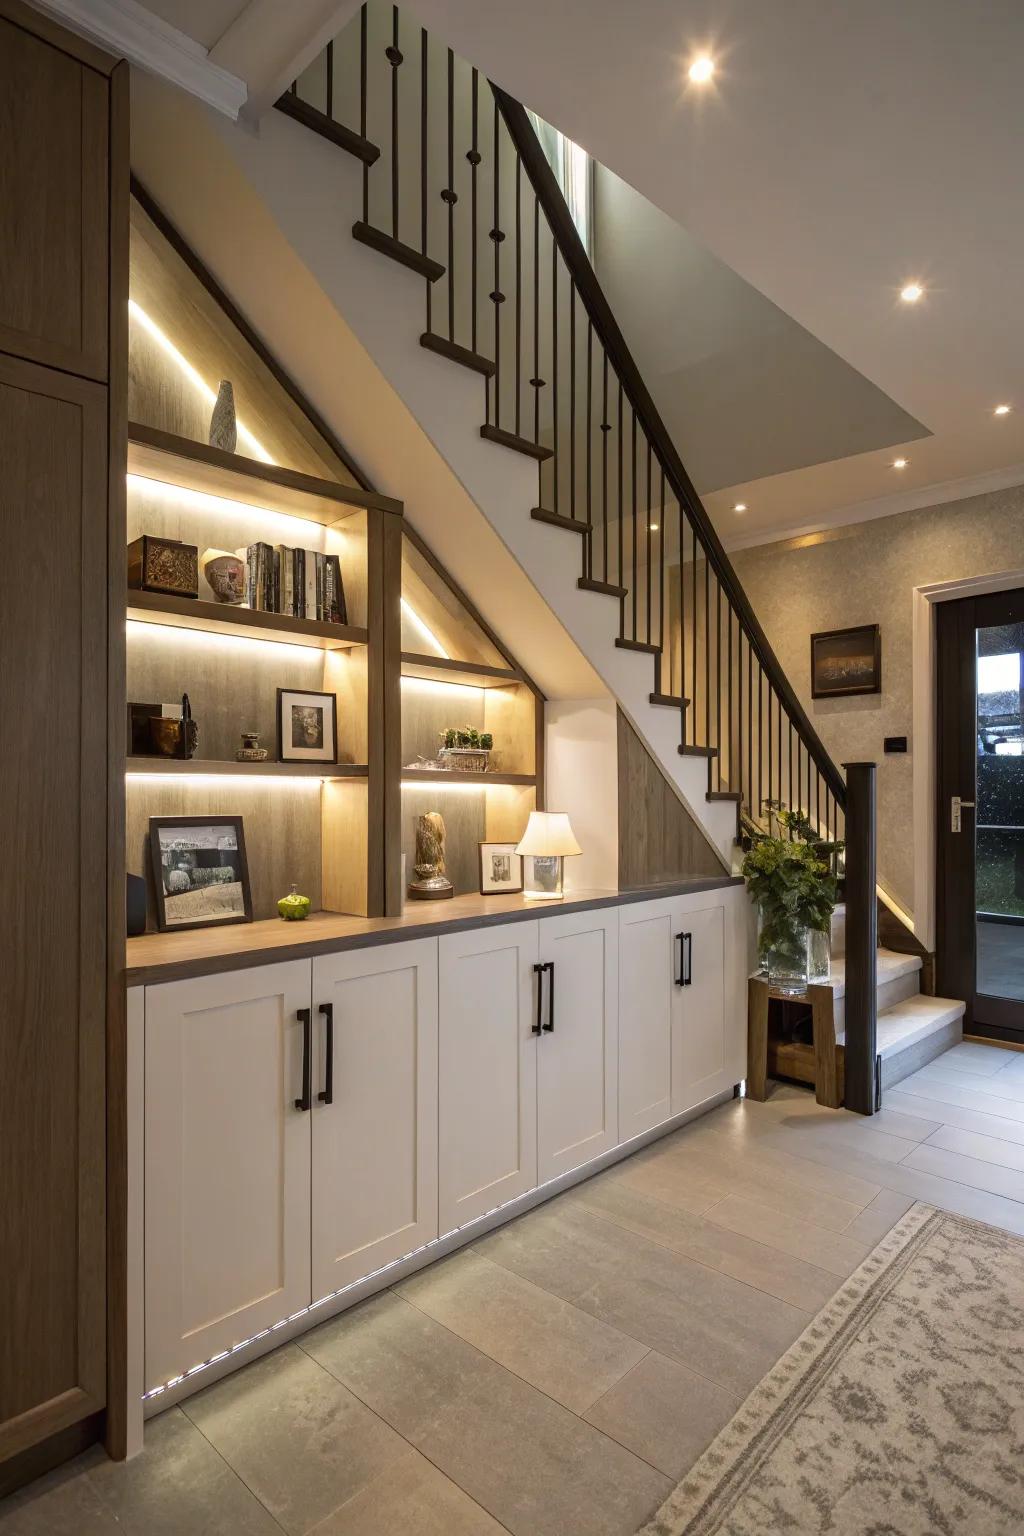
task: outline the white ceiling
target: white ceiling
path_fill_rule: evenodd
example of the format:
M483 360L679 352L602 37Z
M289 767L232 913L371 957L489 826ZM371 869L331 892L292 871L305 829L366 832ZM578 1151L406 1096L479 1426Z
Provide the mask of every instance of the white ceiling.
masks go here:
M896 509L908 498L927 505L925 487L978 477L1024 479L1024 295L1024 202L1020 195L1024 105L1024 4L1019 0L633 0L516 0L414 0L417 18L607 165L932 435L905 441L907 469L891 469L894 447L863 452L714 490L706 499L727 538L820 525L846 508ZM688 86L684 67L695 48L709 48L720 66L712 89ZM926 284L926 297L914 308L899 303L899 287L914 277ZM991 408L1002 399L1015 402L1016 412L997 421ZM750 505L742 518L729 510L737 499Z

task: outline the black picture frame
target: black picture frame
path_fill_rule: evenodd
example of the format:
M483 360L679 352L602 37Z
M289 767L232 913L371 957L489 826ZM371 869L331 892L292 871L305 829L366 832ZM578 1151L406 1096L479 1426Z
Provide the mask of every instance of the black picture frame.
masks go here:
M515 853L515 840L496 840L482 841L478 844L479 864L479 884L480 894L484 896L518 894L523 892L523 856ZM509 850L509 855L518 865L518 884L513 883L503 884L498 888L486 888L485 865L486 850L492 849Z
M245 844L243 818L239 816L210 814L205 816L156 816L149 819L149 845L157 921L160 931L178 931L213 926L217 927L253 922L251 892ZM229 827L233 830L238 868L238 882L241 886L242 911L222 916L212 915L177 920L167 906L176 894L165 890L164 865L165 844L160 836L163 832L196 828L216 829ZM207 853L224 851L198 848L197 852ZM212 892L216 886L204 887ZM193 894L186 890L179 894Z
M321 762L329 764L337 763L339 750L337 708L337 697L333 692L278 687L277 692L277 761L282 762ZM329 713L331 736L331 747L324 742L322 755L316 755L316 748L296 749L293 744L287 751L287 735L284 721L285 699L304 697L319 701Z
M881 645L879 624L872 624L814 633L810 637L810 661L811 695L813 699L842 698L881 692ZM824 670L831 661L832 677L827 677Z

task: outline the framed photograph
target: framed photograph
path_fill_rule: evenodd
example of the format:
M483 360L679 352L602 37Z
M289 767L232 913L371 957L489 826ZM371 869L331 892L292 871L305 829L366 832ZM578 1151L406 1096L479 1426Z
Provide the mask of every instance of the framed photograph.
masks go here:
M880 630L877 624L811 634L811 698L830 698L881 692L881 659Z
M164 931L252 921L252 907L242 817L233 816L170 816L150 818L150 849L159 929Z
M480 869L480 891L481 895L496 894L512 894L521 892L523 887L522 866L522 857L515 852L516 842L480 842L479 847Z
M337 702L335 694L293 689L278 688L277 692L278 704L278 760L282 762L313 762L336 763L338 750L337 733Z

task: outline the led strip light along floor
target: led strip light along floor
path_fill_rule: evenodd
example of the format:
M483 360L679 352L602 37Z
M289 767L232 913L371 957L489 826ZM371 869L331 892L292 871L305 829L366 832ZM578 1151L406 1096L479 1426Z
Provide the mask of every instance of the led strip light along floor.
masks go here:
M151 1401L196 1376L292 1323L297 1321L332 1301L403 1265L415 1257L427 1253L461 1233L479 1225L508 1207L520 1204L524 1197L519 1195L495 1207L468 1223L436 1238L379 1268L283 1318L252 1336L222 1351L142 1395L142 1402ZM535 1195L563 1181L568 1176L563 1174L528 1192ZM739 1098L745 1097L746 1083L743 1079L737 1086ZM644 1144L641 1135L632 1140ZM603 1171L599 1165L594 1168L594 1173Z

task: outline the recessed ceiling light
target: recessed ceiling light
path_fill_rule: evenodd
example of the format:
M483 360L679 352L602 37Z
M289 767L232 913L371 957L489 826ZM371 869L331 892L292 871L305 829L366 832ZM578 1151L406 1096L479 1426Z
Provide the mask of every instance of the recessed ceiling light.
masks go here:
M715 64L712 58L706 54L701 54L694 58L688 67L688 79L695 84L706 84L711 80L715 72Z
M915 281L907 284L902 289L900 293L900 297L903 302L910 304L918 302L923 295L924 291L922 285Z
M898 457L893 462L893 469L901 470L907 467L908 461L905 457Z
M732 509L736 513L743 513L747 511L747 504L742 502L737 502Z
M1006 403L998 404L994 409L994 415L999 416L1004 416L1010 413L1011 409L1010 405Z

